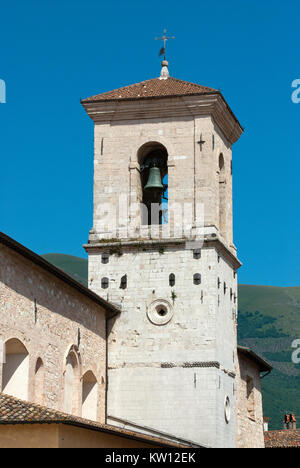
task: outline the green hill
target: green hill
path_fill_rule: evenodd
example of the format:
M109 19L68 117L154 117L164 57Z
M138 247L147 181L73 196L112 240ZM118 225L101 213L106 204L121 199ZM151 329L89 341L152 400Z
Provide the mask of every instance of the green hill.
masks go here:
M291 358L293 350L291 344L296 339L300 339L300 287L287 288L260 286L239 285L239 319L238 336L239 344L248 346L271 363L274 368L271 374L262 380L264 403L264 415L271 417L270 429L278 429L282 427L282 420L285 412L294 412L300 421L300 398L298 394L300 390L300 365L293 364ZM48 254L43 257L85 285L88 283L88 263L86 259L59 254Z
M42 256L45 260L59 268L71 276L79 282L87 286L88 284L88 263L87 259L77 257L69 255L59 254L47 254Z
M265 358L274 368L271 374L262 380L264 403L264 415L272 418L270 424L270 429L281 429L284 412L294 412L300 420L300 399L298 395L300 388L300 364L292 364L292 354L294 350L291 345L295 339L300 339L300 287L289 288L239 285L239 320L238 335L239 343L250 347Z

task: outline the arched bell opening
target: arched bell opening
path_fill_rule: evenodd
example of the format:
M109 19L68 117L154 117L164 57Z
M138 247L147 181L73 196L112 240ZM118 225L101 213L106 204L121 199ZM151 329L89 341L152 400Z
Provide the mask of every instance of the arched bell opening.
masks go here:
M168 203L167 195L168 183L168 153L165 147L161 144L157 142L151 142L142 146L138 153L138 158L140 166L141 186L141 200L142 204L141 217L142 225L159 225L167 223Z

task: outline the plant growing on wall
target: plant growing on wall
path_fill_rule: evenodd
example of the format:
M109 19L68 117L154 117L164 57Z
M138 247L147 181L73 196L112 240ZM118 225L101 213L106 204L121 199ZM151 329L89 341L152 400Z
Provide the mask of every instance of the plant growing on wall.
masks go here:
M110 250L110 255L115 255L119 256L119 257L123 255L123 254L122 250L121 245L116 245L118 246L111 247Z
M177 297L176 293L174 292L176 291L172 291L171 296L173 303L174 303Z

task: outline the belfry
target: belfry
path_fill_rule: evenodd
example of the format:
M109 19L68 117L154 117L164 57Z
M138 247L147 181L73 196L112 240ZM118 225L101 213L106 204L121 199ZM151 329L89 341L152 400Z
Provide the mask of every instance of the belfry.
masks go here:
M237 443L237 369L238 361L236 328L237 320L237 271L240 266L233 241L232 220L232 147L244 131L219 90L169 77L168 61L163 60L161 73L159 77L84 99L82 104L95 125L94 188L94 223L85 248L89 256L89 288L122 309L120 316L110 319L108 329L107 423L151 434L161 433L214 447L235 447Z

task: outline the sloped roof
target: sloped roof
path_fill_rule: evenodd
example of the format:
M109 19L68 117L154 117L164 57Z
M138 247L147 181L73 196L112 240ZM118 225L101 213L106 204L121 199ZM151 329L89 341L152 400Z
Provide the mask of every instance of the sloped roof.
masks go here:
M123 87L87 98L81 101L84 103L99 101L128 100L151 98L169 97L182 96L208 94L212 93L214 94L220 92L212 88L189 82L170 77L166 79L155 78L138 83Z
M113 315L117 314L121 312L117 307L105 300L99 296L91 290L83 285L77 281L60 269L56 267L40 256L27 248L2 232L0 232L0 243L13 250L24 257L40 267L47 271L51 274L55 276L93 301L104 308L108 313L108 315Z
M300 448L300 430L279 430L277 431L269 431L264 433L265 443L265 448Z
M92 421L50 409L46 407L24 401L8 395L0 393L0 425L31 424L66 424L107 433L121 437L125 437L152 444L157 446L174 447L179 447L186 448L193 445L190 442L178 439L178 443L163 438L147 435L129 430Z
M259 368L261 372L271 372L273 368L270 364L261 357L251 350L250 348L242 346L238 346L237 348L239 353L243 354L245 356L258 364Z

